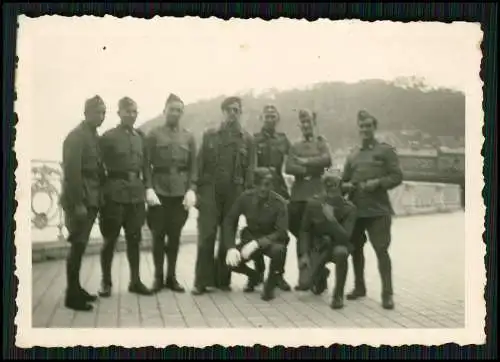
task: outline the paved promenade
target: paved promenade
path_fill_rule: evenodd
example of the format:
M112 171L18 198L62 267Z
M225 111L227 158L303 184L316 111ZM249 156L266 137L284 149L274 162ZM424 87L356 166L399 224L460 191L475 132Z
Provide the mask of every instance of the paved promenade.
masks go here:
M408 328L463 328L464 321L464 212L455 213L395 218L393 225L393 242L391 246L396 306L395 310L387 311L380 307L380 282L374 252L368 243L365 248L368 295L363 301L346 302L345 309L338 311L330 310L329 305L334 279L332 272L329 282L329 291L320 297L304 292L278 292L276 299L270 302L261 302L258 292L247 294L241 292L246 279L238 275L233 274L233 293L216 292L196 297L188 293L180 294L164 291L152 297L141 297L127 293L129 272L125 253L117 253L113 264L114 294L110 299L101 299L93 312L87 313L70 311L64 308L65 268L64 260L50 261L33 264L33 327L76 327L80 328L153 327L184 328L189 327L250 328L269 327ZM188 243L181 247L178 265L178 279L188 290L192 287L196 250L196 244ZM97 291L100 281L100 268L98 255L85 257L82 273L82 283L91 292ZM287 261L286 278L293 287L297 280L297 267L295 257L295 240L291 241ZM149 286L153 280L153 264L150 252L142 252L141 265L143 281ZM346 290L350 290L353 284L350 270Z

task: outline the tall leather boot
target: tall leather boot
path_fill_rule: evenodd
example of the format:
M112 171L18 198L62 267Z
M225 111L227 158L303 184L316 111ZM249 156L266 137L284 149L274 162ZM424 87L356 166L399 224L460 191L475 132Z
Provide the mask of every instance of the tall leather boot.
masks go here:
M347 295L347 300L355 300L366 296L366 286L364 278L364 273L365 259L364 255L363 248L358 248L353 251L352 255L352 259L354 272L355 282L355 286L353 291Z
M104 244L100 254L100 258L102 274L101 288L99 291L99 296L104 297L110 297L112 290L112 278L111 274L112 266L112 262L114 254L114 249L116 242L115 240L104 240Z
M127 257L129 262L130 270L130 283L128 288L129 292L141 295L151 295L152 291L145 286L140 279L140 272L139 265L140 261L139 246L139 242L136 240L127 241Z
M153 292L158 292L164 288L164 241L162 237L158 236L154 236L153 241L153 253L154 271L154 275Z
M335 276L336 274L335 286L333 294L331 307L334 309L339 309L343 308L344 304L344 293L345 285L347 274L348 266L347 261L347 257L344 261L338 261L335 268Z
M389 310L394 309L393 293L392 278L392 269L390 257L387 251L377 253L379 268L379 272L381 277L382 289L382 304L383 308Z
M65 298L65 307L71 309L78 311L91 311L93 307L83 296L79 287L79 277L83 253L82 246L75 243L73 243L70 248L67 260L66 268L67 278L67 288Z
M165 253L167 258L167 276L165 282L165 287L175 292L181 293L185 293L185 288L179 283L176 277L176 266L178 255L180 239L180 232L169 236L168 244L165 249Z

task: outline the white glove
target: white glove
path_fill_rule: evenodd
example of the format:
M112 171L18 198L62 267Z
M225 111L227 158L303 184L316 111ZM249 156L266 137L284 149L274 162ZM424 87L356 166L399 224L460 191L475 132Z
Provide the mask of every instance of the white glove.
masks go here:
M255 251L258 250L259 246L257 242L257 241L254 240L244 245L241 251L241 255L244 260L248 260Z
M190 208L195 206L196 202L196 195L193 190L188 190L190 191L187 191L184 197L183 204L186 210L189 210Z
M149 206L156 206L161 205L161 203L159 199L154 190L155 189L150 188L146 190L146 201Z
M228 250L226 256L226 263L228 266L235 267L239 264L241 260L241 256L239 252L236 248L232 248Z

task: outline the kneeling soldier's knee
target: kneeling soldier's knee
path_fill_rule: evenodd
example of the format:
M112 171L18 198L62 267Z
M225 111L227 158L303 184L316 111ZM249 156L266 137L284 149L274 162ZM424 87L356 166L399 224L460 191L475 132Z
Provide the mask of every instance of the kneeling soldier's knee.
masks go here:
M333 256L334 260L339 261L347 260L347 259L349 255L349 251L347 247L343 246L335 246L333 250Z

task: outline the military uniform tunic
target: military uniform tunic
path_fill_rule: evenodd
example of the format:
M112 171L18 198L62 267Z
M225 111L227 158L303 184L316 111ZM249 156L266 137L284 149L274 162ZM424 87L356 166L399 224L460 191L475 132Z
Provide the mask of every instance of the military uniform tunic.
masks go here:
M62 167L64 175L61 199L61 205L65 213L65 225L69 232L68 239L71 245L67 261L67 296L75 296L81 294L82 289L79 280L82 259L91 231L96 219L101 198L101 183L104 172L102 165L100 151L98 145L98 135L96 130L84 121L69 133L63 143L63 160ZM85 205L86 215L76 215L76 208Z
M176 265L182 229L187 221L188 213L183 204L184 196L188 190L196 190L197 177L196 146L193 134L186 129L179 127L171 127L167 125L162 125L150 131L147 137L148 151L150 157L152 173L152 186L162 205L148 208L147 221L153 235L153 257L155 265L155 278L157 283L161 283L163 278L164 256L167 255L167 286L177 285L176 280ZM167 236L168 241L165 245L165 236Z
M295 177L291 192L291 201L305 202L315 195L320 195L323 191L323 187L321 177L324 173L325 169L329 168L332 164L330 150L328 143L322 136L312 140L302 140L295 143L291 146L285 172ZM302 165L297 162L296 157L307 159L307 165Z
M323 195L312 198L308 203L302 221L298 247L300 256L308 255L310 263L309 269L300 269L300 279L299 284L306 289L313 287L313 291L322 292L326 287L326 279L329 273L324 264L333 261L336 265L336 283L334 295L339 297L343 296L347 272L347 257L352 248L350 241L356 220L356 207L350 202L339 196L331 199ZM326 214L324 208L330 208L330 215Z
M283 169L285 158L289 154L290 144L288 138L283 132L270 132L263 129L261 132L254 134L254 138L256 146L257 167L269 167L273 172L274 191L281 195L284 199L288 200L290 196L286 183L283 176Z
M195 140L193 134L184 128L172 128L166 125L163 125L152 130L148 135L148 147L151 158L152 174L152 185L157 195L169 197L179 197L184 196L189 189L195 190L197 180L196 149Z
M257 241L259 248L250 258L254 260L265 255L271 257L270 274L280 273L285 255L286 246L289 240L288 233L288 219L286 203L285 199L275 192L271 191L266 199L260 198L256 189L246 191L239 196L226 216L224 222L223 241L227 250L236 247L241 250L244 245L253 240ZM244 215L247 221L247 227L241 231L241 243L237 246L235 245L236 227L240 215Z
M103 271L103 285L111 285L111 265L116 243L122 228L124 229L127 246L127 254L131 271L131 283L139 284L139 246L142 236L142 229L145 219L145 188L151 184L151 178L149 169L145 138L141 131L122 125L118 126L105 132L100 139L100 146L106 171L106 180L104 186L104 202L100 215L100 229L104 239L104 243L101 253L101 264Z
M326 246L321 242L323 235L331 239L331 246L344 246L351 249L351 245L350 240L356 219L356 207L350 202L339 197L334 200L330 200L325 196L318 196L311 199L307 204L302 221L299 242L299 255L307 254L313 250L321 250ZM329 220L322 209L325 204L331 206L333 210L334 220Z
M380 180L380 186L374 191L364 191L358 188L349 195L352 202L357 206L358 212L358 217L373 217L394 214L387 191L401 184L403 177L398 158L393 148L388 144L374 140L373 142L363 147L358 147L354 149L348 157L345 164L342 179L346 182L351 182L356 186L365 181L376 179Z
M223 243L219 243L218 256L215 262L213 256L218 228L223 226L224 217L229 211L237 197L246 189L253 187L253 171L255 167L255 146L251 135L241 128L240 124L224 125L217 129L210 129L204 133L198 156L198 208L199 212L198 223L199 236L195 278L195 287L202 288L213 285L224 288L230 285L230 272L225 263L225 257L226 251Z
M300 226L307 201L313 197L323 193L323 186L321 178L327 168L331 166L331 158L329 145L323 137L317 137L310 140L303 139L293 144L290 149L289 155L287 159L285 172L295 177L291 192L291 200L288 211L290 232L298 239L299 238ZM303 165L298 163L296 157L306 159L307 164Z
M71 213L75 206L82 205L93 208L99 206L101 198L101 183L104 172L98 141L98 135L96 129L91 127L83 121L77 127L70 132L64 141L63 146L63 162L62 166L64 176L61 200L61 204L66 213Z
M385 143L374 140L363 146L354 149L346 160L342 178L344 182L350 182L355 186L354 190L349 195L349 199L357 206L357 218L352 237L353 250L352 254L355 277L355 289L363 291L366 289L364 278L364 260L363 247L366 240L366 231L377 255L382 282L383 295L392 295L392 268L388 249L391 242L391 227L393 210L389 198L388 191L402 183L403 177L398 158L393 147ZM373 191L362 188L363 183L370 180L378 180L378 185Z

